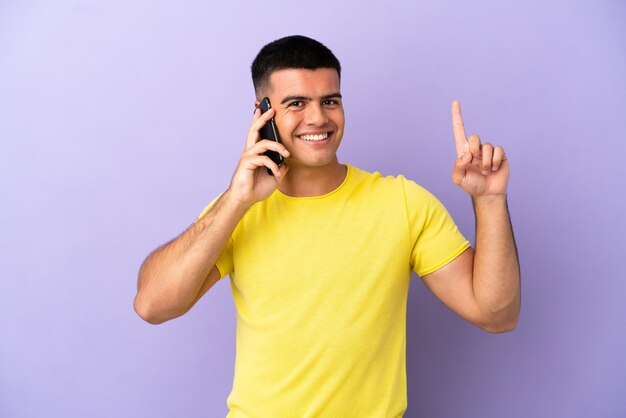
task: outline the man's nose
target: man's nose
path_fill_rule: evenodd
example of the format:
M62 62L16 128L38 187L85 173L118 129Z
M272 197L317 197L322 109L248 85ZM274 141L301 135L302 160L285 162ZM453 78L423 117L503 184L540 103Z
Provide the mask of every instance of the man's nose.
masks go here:
M328 119L326 113L321 104L317 103L312 103L305 109L305 123L308 125L317 126L321 126L327 123Z

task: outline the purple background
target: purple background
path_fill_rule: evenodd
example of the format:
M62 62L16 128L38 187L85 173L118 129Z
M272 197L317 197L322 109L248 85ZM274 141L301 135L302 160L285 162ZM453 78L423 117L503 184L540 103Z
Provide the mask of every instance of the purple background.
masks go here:
M262 45L281 36L298 33L316 37L330 47L342 61L347 128L339 159L371 171L406 175L433 191L448 207L464 233L473 240L473 215L468 197L449 181L455 153L450 123L450 101L460 98L468 131L507 148L512 168L509 200L523 269L523 308L519 326L512 334L489 335L462 321L438 302L417 278L411 287L408 317L408 417L626 417L626 289L624 268L626 125L626 4L622 1L454 1L365 3L354 1L279 2L133 1L3 1L0 5L0 417L223 417L232 380L235 330L234 308L227 279L219 283L186 316L157 327L142 322L132 310L138 268L149 251L184 230L208 202L227 187L249 128L254 97L249 74L250 62Z

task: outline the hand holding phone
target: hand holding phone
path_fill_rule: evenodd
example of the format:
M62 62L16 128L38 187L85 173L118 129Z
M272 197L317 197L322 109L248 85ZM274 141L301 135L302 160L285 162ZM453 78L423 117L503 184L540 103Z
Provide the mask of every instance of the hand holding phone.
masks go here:
M281 143L277 131L275 125L274 118L271 118L259 131L261 139L266 139ZM283 162L283 156L276 151L268 150L264 154L280 167ZM271 109L271 104L269 98L265 96L260 102L257 108L261 110L261 115ZM273 173L268 168L268 173L273 176Z

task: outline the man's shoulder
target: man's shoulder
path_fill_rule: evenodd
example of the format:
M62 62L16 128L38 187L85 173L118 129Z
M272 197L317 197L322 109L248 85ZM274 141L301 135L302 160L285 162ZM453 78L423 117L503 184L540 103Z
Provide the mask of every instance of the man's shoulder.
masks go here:
M427 207L438 207L440 203L436 196L423 186L401 174L395 175L383 175L378 171L370 172L356 167L352 167L354 174L354 189L363 191L365 196L373 200L382 199L389 203L403 201L408 211L418 210L422 210Z

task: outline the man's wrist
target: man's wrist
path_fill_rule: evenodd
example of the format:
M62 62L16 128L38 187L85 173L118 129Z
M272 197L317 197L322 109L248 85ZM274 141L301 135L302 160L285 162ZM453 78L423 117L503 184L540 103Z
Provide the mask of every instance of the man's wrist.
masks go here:
M497 208L502 206L507 207L507 195L505 194L497 195L490 195L476 196L472 196L472 202L475 209L476 210L484 208L484 209Z
M249 208L254 204L254 202L250 203L238 198L232 190L233 189L229 188L223 194L221 200L221 205L229 210L232 210L242 217L246 213Z

